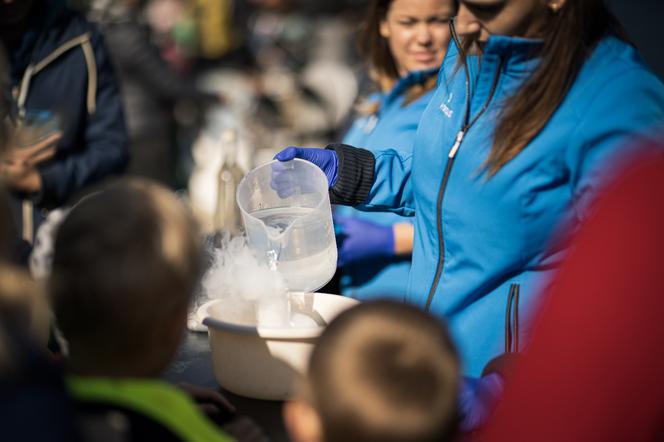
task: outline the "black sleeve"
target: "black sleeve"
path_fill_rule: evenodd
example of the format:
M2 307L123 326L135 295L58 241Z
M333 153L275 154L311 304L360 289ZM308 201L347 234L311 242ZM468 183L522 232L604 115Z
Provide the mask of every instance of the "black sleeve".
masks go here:
M179 100L192 100L206 104L213 103L219 100L215 96L198 89L190 79L179 75L162 59L157 48L150 41L149 31L145 27L133 22L110 25L105 30L105 37L108 42L113 60L121 72L128 72L152 95L162 100L172 101Z
M337 179L334 185L330 190L330 199L332 204L351 205L351 206L363 203L368 197L374 182L374 177L375 157L370 151L342 144L330 144L325 148L335 151L338 157L339 162Z

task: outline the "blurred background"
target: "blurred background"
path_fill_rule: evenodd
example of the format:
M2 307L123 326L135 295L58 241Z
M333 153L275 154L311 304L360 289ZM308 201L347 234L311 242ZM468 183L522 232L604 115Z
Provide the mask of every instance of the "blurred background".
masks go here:
M367 95L369 82L356 53L355 40L365 0L338 0L334 2L302 0L79 0L72 3L103 28L122 86L123 98L131 142L131 173L154 178L187 195L204 226L212 232L217 198L219 170L225 162L245 171L272 158L277 151L288 145L321 146L340 140L353 116L353 107L358 97ZM664 3L660 0L610 0L609 2L650 65L664 78L664 59L658 25L664 17ZM223 137L222 132L232 130L235 137Z

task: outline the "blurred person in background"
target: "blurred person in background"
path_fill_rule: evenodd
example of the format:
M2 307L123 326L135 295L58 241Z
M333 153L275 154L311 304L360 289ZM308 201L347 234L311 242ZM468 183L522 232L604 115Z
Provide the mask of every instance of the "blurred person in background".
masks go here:
M246 6L244 1L232 0L193 0L194 17L197 24L198 52L201 59L212 61L219 60L227 57L240 46L245 36L238 33L238 25L245 21Z
M327 15L319 11L320 6L306 8L304 0L250 0L253 11L249 18L246 42L247 48L252 57L256 74L255 85L258 99L256 117L260 123L251 129L260 134L254 145L269 152L261 157L261 162L268 161L286 140L297 140L301 143L315 143L333 136L351 108L357 93L357 80L350 64L350 50L353 20L344 14Z
M346 144L359 146L372 151L390 145L406 156L411 156L416 130L422 114L433 95L439 69L450 41L449 21L457 13L455 0L372 0L369 4L360 41L360 49L378 91L364 100L359 110L360 115L342 141ZM400 300L405 298L413 240L413 224L409 220L392 213L364 212L348 207L339 206L334 209L341 271L341 293L361 300L387 296Z
M554 244L558 228L572 228L586 217L599 187L610 178L623 153L633 148L625 141L651 136L654 129L664 124L664 86L639 56L602 0L568 1L505 0L499 3L462 0L451 30L455 44L450 45L439 75L439 83L433 98L421 117L411 157L389 147L377 152L340 144L329 145L327 149L287 148L276 157L284 162L298 156L315 163L327 174L332 202L415 216L415 232L412 263L406 300L447 320L462 357L465 374L475 377L499 354L520 351L531 332L531 312L567 250Z
M19 1L7 0L0 3L0 38L7 50L10 62L10 90L2 91L12 97L11 117L15 127L14 135L25 135L24 129L34 122L44 123L46 132L22 145L18 138L12 138L0 170L1 175L12 193L13 212L23 240L28 244L32 242L35 231L49 210L64 204L75 194L110 175L123 172L128 159L127 138L117 83L102 37L96 28L70 9L60 0L33 0Z
M234 2L233 9L240 47L214 64L207 60L201 76L201 84L206 90L225 96L225 106L208 108L204 124L191 147L193 166L188 185L188 195L197 217L206 230L212 231L216 208L219 171L228 158L220 135L226 128L237 132L237 151L230 161L239 164L245 171L271 160L278 149L289 140L298 140L303 143L318 143L334 135L345 122L357 94L357 81L350 43L357 19L343 2L324 3L299 0L251 0L246 2ZM201 14L205 1L195 1L194 14ZM243 16L248 17L245 27Z
M144 14L147 0L124 0L118 1L94 0L89 17L101 24L120 78L130 140L131 159L129 164L128 173L153 179L173 188L178 187L178 160L177 129L174 113L176 106L184 104L193 114L200 115L207 105L221 103L221 97L198 89L191 75L183 75L174 66L163 59L159 47L155 45L152 31L146 22Z

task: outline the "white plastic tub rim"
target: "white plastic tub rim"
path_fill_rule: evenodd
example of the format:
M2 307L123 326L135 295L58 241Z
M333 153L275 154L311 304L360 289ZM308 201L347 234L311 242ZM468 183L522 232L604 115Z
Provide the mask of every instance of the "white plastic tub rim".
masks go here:
M211 316L207 316L202 323L212 330L218 330L245 335L260 337L266 339L300 339L317 338L325 328L321 326L313 327L301 327L297 328L293 327L259 327L232 323L217 319ZM215 303L220 302L218 299Z
M323 298L332 299L336 299L336 302L340 302L344 306L332 315L334 316L354 304L358 303L358 301L344 296L324 293L310 293L294 292L289 294L289 299L291 306L296 308L300 312L310 316L318 316L319 320L324 322L324 325L309 327L294 327L290 326L282 327L264 327L238 324L219 319L211 316L210 309L218 304L223 302L223 299L218 299L207 303L204 307L204 315L203 324L211 330L220 330L244 335L257 336L266 339L314 339L321 335L329 319L327 312L323 315L316 310L314 303L317 295Z

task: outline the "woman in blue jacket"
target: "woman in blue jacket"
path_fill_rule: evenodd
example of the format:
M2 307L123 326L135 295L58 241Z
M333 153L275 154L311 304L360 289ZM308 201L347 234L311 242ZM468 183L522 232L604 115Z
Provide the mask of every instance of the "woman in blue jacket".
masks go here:
M438 70L450 40L449 22L455 11L455 2L451 0L373 0L369 5L360 42L360 46L371 76L380 91L370 96L360 109L360 114L344 139L344 143L373 151L389 145L406 155L410 155L416 129L423 111L433 95ZM363 212L349 207L336 207L335 222L338 234L342 293L362 300L378 297L393 297L401 300L405 297L412 250L413 228L410 218L404 218L392 213Z
M584 218L595 193L636 137L647 135L653 127L664 125L664 86L643 63L633 47L623 38L619 27L602 0L566 1L505 0L497 2L461 0L459 12L450 30L459 31L441 66L438 87L418 127L412 158L392 149L372 152L343 145L330 145L327 150L285 149L277 157L283 161L298 156L319 164L329 178L333 202L360 206L364 210L391 210L399 214L416 215L413 257L407 300L447 320L465 365L465 373L476 377L488 361L502 352L519 351L530 326L523 319L566 250L551 238L556 228L572 227Z

